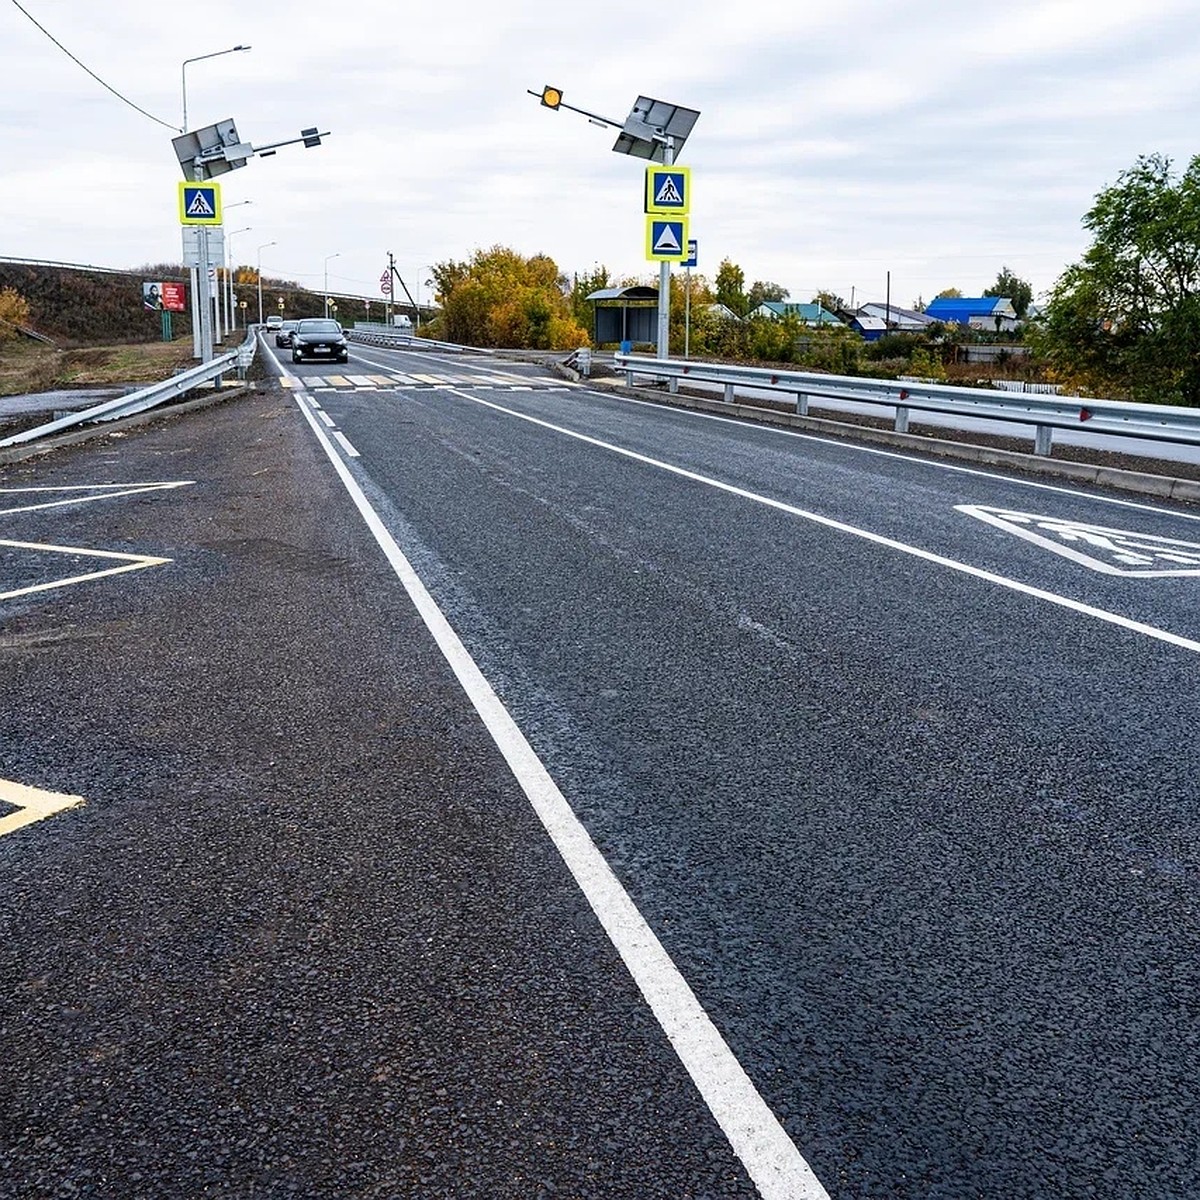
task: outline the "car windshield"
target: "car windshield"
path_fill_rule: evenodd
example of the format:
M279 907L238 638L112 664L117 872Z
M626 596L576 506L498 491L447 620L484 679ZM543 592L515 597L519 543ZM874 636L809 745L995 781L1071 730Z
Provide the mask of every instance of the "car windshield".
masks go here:
M341 326L335 320L313 319L300 322L298 326L299 331L305 333L330 334L341 334Z

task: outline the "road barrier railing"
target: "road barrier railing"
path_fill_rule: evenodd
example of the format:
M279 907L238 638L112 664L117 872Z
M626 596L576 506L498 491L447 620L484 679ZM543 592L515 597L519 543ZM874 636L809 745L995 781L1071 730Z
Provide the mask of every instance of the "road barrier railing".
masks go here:
M1049 456L1054 430L1085 428L1090 433L1200 445L1200 409L1063 396L1000 392L932 383L880 380L724 364L617 354L612 359L632 388L636 379L666 385L671 393L677 393L681 382L720 384L725 402L735 405L737 388L775 391L794 395L797 415L808 415L810 402L823 398L881 405L894 409L894 430L907 433L912 412L922 411L978 418L1034 427L1034 454Z
M452 353L490 354L492 351L415 336L411 333L390 329L386 326L375 329L364 329L359 322L355 328L346 330L346 336L352 342L389 348L400 348L414 350L435 350Z
M252 333L237 349L172 376L165 380L93 407L60 416L51 421L0 440L0 448L26 443L81 425L127 417L160 405L213 380L218 390L225 375L235 370L242 380L254 358L257 342Z

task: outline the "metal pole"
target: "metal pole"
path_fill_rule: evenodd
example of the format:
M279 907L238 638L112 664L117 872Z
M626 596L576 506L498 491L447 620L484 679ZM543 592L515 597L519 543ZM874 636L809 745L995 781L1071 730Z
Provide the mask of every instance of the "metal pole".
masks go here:
M684 359L688 358L690 351L690 276L691 270L689 266L686 270L685 297L685 340Z
M660 263L659 280L658 331L657 356L660 360L669 358L670 281L671 277L670 262L665 260ZM664 139L664 155L663 162L665 166L673 166L673 139L669 136Z

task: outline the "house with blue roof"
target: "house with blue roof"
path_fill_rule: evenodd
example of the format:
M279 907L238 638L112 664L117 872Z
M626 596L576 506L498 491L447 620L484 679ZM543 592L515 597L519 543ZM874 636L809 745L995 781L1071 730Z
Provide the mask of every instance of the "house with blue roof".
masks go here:
M1010 299L991 297L972 298L939 298L930 302L925 311L926 317L947 323L955 323L984 332L1007 332L1015 330L1018 326L1017 314Z
M837 316L818 303L798 303L774 301L764 301L750 313L751 317L759 316L771 319L780 319L791 315L805 325L838 327L844 324Z

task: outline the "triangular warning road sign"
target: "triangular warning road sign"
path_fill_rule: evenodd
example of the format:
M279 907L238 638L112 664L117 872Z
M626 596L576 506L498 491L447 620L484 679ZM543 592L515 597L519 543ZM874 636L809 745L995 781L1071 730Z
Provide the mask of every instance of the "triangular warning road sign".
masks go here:
M683 205L683 198L675 182L674 177L669 175L664 177L660 188L655 197L655 203L659 205Z
M653 244L654 253L665 254L683 254L683 249L677 231L678 227L667 222L663 226Z
M1067 519L976 505L958 505L957 510L1101 573L1142 578L1200 575L1200 543L1083 523Z
M193 217L215 217L215 210L210 202L207 194L203 191L197 191L187 207L187 215Z

